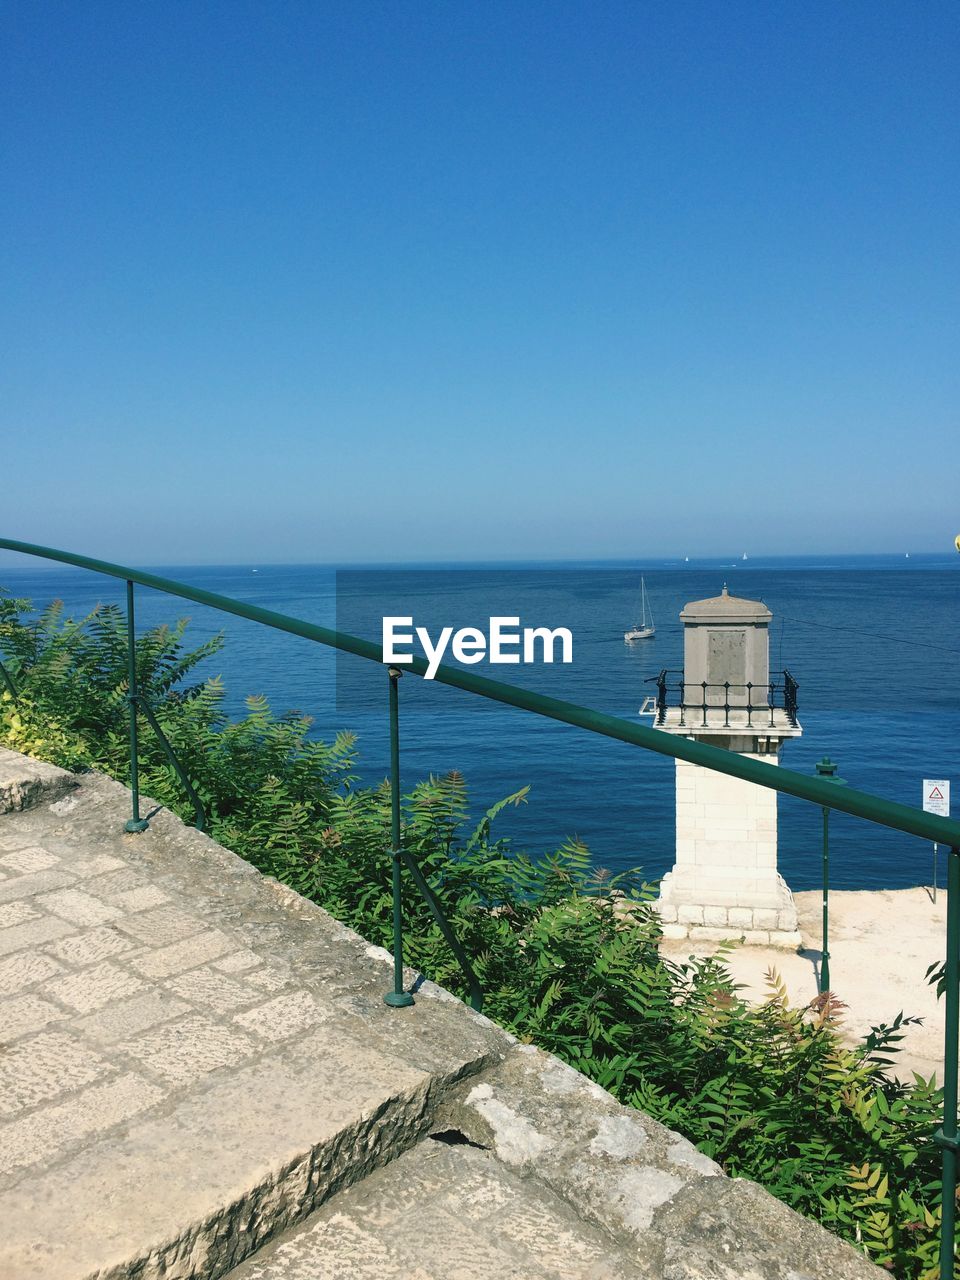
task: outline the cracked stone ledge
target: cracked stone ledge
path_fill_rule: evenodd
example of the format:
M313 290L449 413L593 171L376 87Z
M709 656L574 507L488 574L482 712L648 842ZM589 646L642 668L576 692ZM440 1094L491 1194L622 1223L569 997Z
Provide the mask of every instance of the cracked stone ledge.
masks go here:
M884 1274L857 1251L815 1223L801 1217L753 1182L726 1177L721 1168L682 1137L636 1109L625 1107L598 1085L535 1046L518 1045L480 1079L467 1082L444 1106L442 1115L472 1141L492 1148L503 1164L524 1176L536 1176L571 1205L584 1220L609 1232L619 1242L633 1244L637 1258L654 1264L651 1273L672 1280L866 1280Z
M0 747L0 814L17 812L40 805L45 802L58 801L77 786L77 778L68 771L47 763L30 758Z

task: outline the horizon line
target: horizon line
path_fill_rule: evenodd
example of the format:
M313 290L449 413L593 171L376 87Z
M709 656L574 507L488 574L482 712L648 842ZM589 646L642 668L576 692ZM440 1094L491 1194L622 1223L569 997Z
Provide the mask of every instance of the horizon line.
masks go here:
M817 561L841 558L855 560L952 558L947 550L922 550L906 553L889 551L869 552L837 551L828 552L758 553L744 559L745 552L705 556L595 557L538 557L431 559L285 560L176 561L172 560L143 562L135 566L145 570L161 568L209 569L314 567L334 570L458 568L481 566L486 568L545 567L568 565L588 566L639 567L645 565L737 568L749 572L753 562L789 561L800 560ZM43 573L69 569L85 572L81 567L43 560L38 564L10 564L9 568L18 570L35 568ZM24 553L10 552L11 556L23 557L24 561L32 559Z

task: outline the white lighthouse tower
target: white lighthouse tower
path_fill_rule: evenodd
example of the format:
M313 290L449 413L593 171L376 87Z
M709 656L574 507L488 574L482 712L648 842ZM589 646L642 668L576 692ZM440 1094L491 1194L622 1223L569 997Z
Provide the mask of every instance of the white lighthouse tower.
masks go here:
M666 937L716 940L744 938L748 943L796 947L801 944L792 892L777 871L777 791L676 760L676 862L663 881L658 905ZM684 672L660 672L654 724L660 729L778 765L783 741L802 735L797 718L797 684L786 670L771 680L769 669L769 624L773 616L763 603L730 596L725 583L721 595L687 604L679 615L684 624Z

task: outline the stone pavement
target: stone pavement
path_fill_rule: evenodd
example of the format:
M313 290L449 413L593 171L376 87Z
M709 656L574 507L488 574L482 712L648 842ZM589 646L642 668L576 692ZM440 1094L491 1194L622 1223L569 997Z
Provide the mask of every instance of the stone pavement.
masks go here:
M142 835L122 834L129 795L108 779L92 776L61 800L0 818L0 1222L0 1275L9 1280L126 1274L135 1261L146 1275L182 1276L219 1273L338 1187L410 1146L423 1132L444 1089L495 1056L499 1036L481 1019L462 1018L460 1004L421 998L412 1018L399 1017L381 1003L387 976L380 954L326 917L321 932L298 909L299 899L165 813Z
M429 1139L333 1199L307 1221L230 1274L229 1280L415 1280L527 1280L538 1276L554 1280L626 1280L652 1274L624 1255L604 1232L583 1222L554 1191L511 1173L486 1149Z
M749 1183L731 1181L687 1143L545 1054L522 1045L428 982L411 1010L389 1010L381 1000L390 978L389 956L164 811L141 836L122 833L130 798L124 787L96 774L74 778L0 749L0 1222L0 1275L5 1280L212 1280L229 1272L240 1277L406 1276L434 1280L474 1277L657 1277L661 1280L852 1280L877 1273L856 1254ZM444 1145L429 1134L460 1133L479 1145Z

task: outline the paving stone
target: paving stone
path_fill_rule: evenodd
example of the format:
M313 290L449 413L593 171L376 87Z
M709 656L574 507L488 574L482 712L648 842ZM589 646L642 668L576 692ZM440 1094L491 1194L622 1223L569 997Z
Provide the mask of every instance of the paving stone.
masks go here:
M70 868L72 873L81 878L88 878L97 877L114 870L123 869L126 865L123 860L107 855L98 855L71 861Z
M81 890L75 889L66 889L43 895L35 900L46 910L77 925L96 926L118 918L122 913L119 908L103 902Z
M191 1006L161 988L148 988L139 994L116 1003L111 1003L84 1017L76 1019L70 1024L72 1029L99 1043L110 1044L133 1036L160 1023L191 1012Z
M125 1051L171 1082L177 1084L188 1083L218 1068L241 1062L256 1052L257 1046L250 1038L198 1014L162 1025L121 1046Z
M156 886L148 885L117 894L111 901L125 912L139 912L169 902L169 896Z
M582 1225L571 1213L564 1222L556 1211L552 1211L544 1199L529 1194L515 1196L512 1204L496 1215L494 1226L498 1238L509 1241L521 1251L536 1259L542 1266L560 1276L587 1276L599 1278L601 1274L615 1274L604 1265L610 1248L600 1239L584 1232ZM450 1196L451 1209L458 1210L460 1197Z
M489 1176L486 1169L478 1170L465 1165L457 1169L455 1179L449 1186L441 1187L438 1183L437 1170L447 1168L436 1163L446 1148L442 1143L431 1140L425 1144L423 1152L424 1160L407 1158L375 1175L368 1194L358 1186L356 1193L349 1192L347 1205L340 1194L330 1202L330 1212L336 1215L347 1211L351 1220L366 1227L375 1227L380 1234L388 1235L393 1223L404 1218L417 1217L428 1203L434 1208L446 1208L450 1193L456 1193L462 1177L465 1182L465 1195L456 1198L466 1204L470 1203L472 1192L483 1182L499 1181ZM499 1183L497 1195L501 1204L510 1203L510 1190ZM319 1212L302 1225L307 1228L320 1222ZM395 1176L395 1170L402 1170L402 1176Z
M63 1010L35 995L29 994L9 1000L0 1001L0 1044L8 1043L24 1035L38 1031L50 1023L62 1020L67 1016Z
M286 1039L330 1018L333 1012L329 1007L322 1005L312 993L301 990L282 994L264 1004L234 1017L235 1024L269 1041L276 1041Z
M67 795L63 799L53 803L48 806L50 812L59 817L67 815L77 808L78 804L77 798L73 795Z
M0 905L0 931L30 920L35 920L41 918L42 913L34 906L24 901L15 901Z
M85 887L88 891L105 901L112 902L117 895L130 890L141 888L150 883L144 875L126 865L122 869L111 871L88 880Z
M4 929L0 934L0 957L27 948L35 948L47 942L74 932L75 926L64 920L51 916L44 916L21 925Z
M142 948L135 940L121 933L112 924L100 927L87 929L48 945L43 949L49 954L75 967L81 967Z
M66 1034L50 1031L19 1042L0 1055L0 1115L11 1116L39 1103L93 1082L114 1070L103 1057Z
M442 1191L441 1200L447 1209L471 1221L479 1222L500 1217L514 1200L509 1181L502 1176L502 1168L497 1161L464 1160L459 1162L455 1179Z
M392 1224L387 1237L391 1247L411 1266L424 1266L431 1275L443 1275L447 1280L522 1280L551 1274L529 1257L519 1258L502 1248L502 1238L493 1236L435 1208L430 1214L401 1218ZM576 1273L572 1271L567 1274L573 1280Z
M0 996L12 994L44 982L53 977L64 972L63 966L52 958L38 951L28 951L12 955L0 962Z
M0 902L32 897L40 893L71 885L75 882L75 877L64 869L62 865L43 871L9 878L0 884Z
M248 981L265 992L274 992L279 991L290 985L293 980L293 975L289 969L276 965L264 965L248 975Z
M169 989L184 999L225 1011L229 1011L249 1005L262 998L262 993L211 968L204 966L168 980L166 984Z
M446 1119L473 1141L488 1145L508 1168L546 1185L574 1209L581 1219L635 1245L635 1256L649 1260L654 1277L678 1280L800 1280L869 1280L882 1274L852 1248L796 1214L753 1183L725 1178L717 1166L685 1140L639 1111L623 1107L597 1085L534 1046L516 1045L482 1081L465 1084L461 1105L449 1102Z
M181 942L132 958L130 962L134 968L151 978L171 977L186 970L203 965L232 949L231 939L219 930L210 930L204 933L197 934Z
M143 943L155 947L161 947L184 939L203 931L206 927L204 921L174 903L159 908L139 913L123 921L120 928Z
M37 846L27 846L0 858L0 867L23 874L47 870L60 862L60 858Z
M129 1072L105 1084L91 1087L64 1102L53 1105L0 1127L0 1175L61 1156L83 1139L106 1131L119 1122L146 1110L163 1099L163 1089Z
M387 1239L373 1227L366 1227L341 1214L336 1214L314 1225L309 1242L286 1240L268 1259L254 1261L230 1275L245 1280L322 1280L341 1280L345 1277L376 1277L380 1280L405 1280L413 1274L433 1280L446 1280L446 1277L420 1269L417 1273L411 1272L409 1263L389 1246Z
M247 949L231 952L231 953L214 962L212 968L225 973L240 973L262 964L262 958L254 952Z
M52 981L47 988L54 998L79 1013L89 1013L108 1004L128 997L144 986L142 979L109 961L97 965Z

